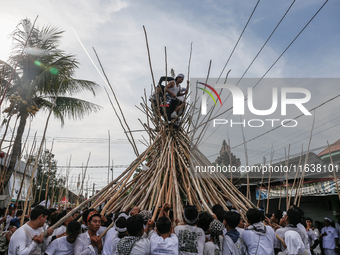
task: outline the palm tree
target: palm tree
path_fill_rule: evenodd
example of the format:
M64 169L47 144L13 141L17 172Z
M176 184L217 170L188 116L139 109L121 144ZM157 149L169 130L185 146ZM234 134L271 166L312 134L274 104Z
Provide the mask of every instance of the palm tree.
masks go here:
M100 86L93 82L74 78L75 71L78 67L78 63L74 55L67 54L58 48L59 41L63 32L57 28L46 26L40 29L33 27L29 19L24 19L18 25L12 36L14 43L13 51L7 62L0 60L0 82L2 94L6 92L6 97L10 102L10 106L3 111L10 115L17 114L20 119L14 144L10 162L2 187L5 187L11 175L14 171L15 164L21 152L21 143L27 119L34 116L40 109L45 110L50 110L58 92L58 96L53 111L54 116L59 119L63 126L65 117L69 117L75 119L79 119L92 112L97 112L100 108L98 105L79 99L72 97L74 94L85 91L90 91L95 96ZM8 90L5 89L9 83Z

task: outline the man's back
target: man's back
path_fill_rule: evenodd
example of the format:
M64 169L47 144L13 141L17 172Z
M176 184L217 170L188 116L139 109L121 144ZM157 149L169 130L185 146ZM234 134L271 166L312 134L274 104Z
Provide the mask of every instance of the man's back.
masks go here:
M203 254L205 239L205 235L204 231L200 228L195 226L187 225L182 225L175 227L174 231L177 237L178 237L178 241L179 253L183 255L194 254Z
M272 228L268 226L265 226L266 230L266 233L257 233L253 230L245 229L241 236L246 246L248 254L251 255L256 255L254 254L260 255L264 254L269 255L274 255L274 246L275 234Z
M292 230L298 232L301 238L306 250L308 251L309 249L309 244L308 237L305 230L304 231L304 232L300 229L291 225L287 225L286 227L282 228L276 230L276 234L283 239L284 239L284 236L287 231ZM281 252L282 251L286 250L285 249L280 241ZM307 239L306 237L307 235Z
M42 249L42 244L39 244L32 240L35 235L39 235L43 232L42 228L35 229L31 228L28 224L26 224L21 227L15 231L15 232L12 236L9 245L8 254L11 255L24 255L29 254L36 255L34 254L41 255Z

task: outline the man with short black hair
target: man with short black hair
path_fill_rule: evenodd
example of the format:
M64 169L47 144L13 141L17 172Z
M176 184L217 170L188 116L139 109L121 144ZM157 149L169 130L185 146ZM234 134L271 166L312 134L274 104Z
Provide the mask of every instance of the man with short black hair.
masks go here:
M178 239L174 232L170 218L168 216L168 212L170 209L170 205L167 203L165 203L162 208L160 212L159 217L156 222L156 230L153 230L149 233L151 246L151 254L159 254L178 255ZM149 220L148 223L149 229L152 229L154 224L153 220Z
M117 250L118 254L123 255L128 255L126 254L135 255L143 255L150 254L150 241L147 237L147 233L144 233L143 222L143 218L140 214L136 214L126 220L126 226L128 235L121 239L117 244ZM147 223L147 229L150 227Z
M258 255L263 254L270 255L274 255L274 245L275 235L274 230L270 227L263 224L261 220L263 216L263 212L253 208L247 211L246 216L250 225L243 232L241 236L247 248L248 255L253 255L257 254Z
M270 218L271 222L277 224L278 226L283 215L283 212L280 210L276 210L271 216Z
M292 230L298 232L301 238L307 252L310 252L308 237L306 232L305 229L302 230L296 226L301 222L302 214L296 209L289 209L287 212L287 225L283 228L281 228L276 230L276 234L284 240L285 232ZM280 250L282 251L286 250L285 249L280 241Z
M180 225L175 227L174 232L178 238L178 242L179 254L183 255L194 254L203 254L204 248L205 239L205 235L204 230L196 226L197 221L199 217L198 211L195 206L191 205L184 208L183 218L186 225Z
M89 211L91 212L84 212L84 216L87 216L84 220L89 228L88 231L82 234L78 235L74 245L74 254L81 255L96 255L101 254L102 248L102 240L99 236L97 232L99 229L101 225L101 216L97 211L93 210Z
M53 235L57 236L57 238L61 236L66 232L67 226L73 219L73 216L70 216L69 218L65 220L61 226L54 231ZM57 222L65 216L67 215L67 211L65 210L63 211L62 212L57 214Z
M9 245L8 255L40 255L46 250L49 240L44 236L42 227L43 227L49 214L48 208L38 205L32 210L31 215L30 221L18 229L12 236ZM53 229L48 228L48 235L51 235L53 233Z
M44 254L45 255L73 255L74 253L74 244L78 236L81 232L81 224L75 221L71 221L67 226L66 231L67 236L64 236L56 239L49 245Z
M223 255L241 255L245 254L246 250L246 248L242 239L239 232L235 229L238 225L240 221L240 214L236 212L232 211L228 211L230 212L226 212L224 218L223 223L225 226L227 230L227 232L223 240Z
M313 255L320 255L321 253L320 245L319 244L320 242L318 238L319 234L317 236L316 234L313 230L312 228L313 224L313 220L309 217L305 219L306 231L307 233L310 246L310 250L313 251Z

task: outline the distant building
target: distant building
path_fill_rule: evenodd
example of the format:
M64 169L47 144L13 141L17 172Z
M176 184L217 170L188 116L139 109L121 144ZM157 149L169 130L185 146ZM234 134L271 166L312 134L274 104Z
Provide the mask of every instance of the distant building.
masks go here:
M319 156L324 162L329 164L331 163L331 159L329 154L329 150L331 152L331 156L333 161L334 166L340 166L340 139L339 139L328 148L325 149L318 154L318 158Z
M335 220L335 214L340 212L340 206L336 184L330 163L328 147L318 154L309 151L307 166L309 170L305 172L304 177L303 185L298 196L301 196L300 207L305 211L306 217L310 217L316 220L323 220L324 216ZM280 171L272 173L270 177L270 189L268 193L269 177L269 171L263 174L260 172L252 172L248 173L249 179L249 185L251 196L251 200L255 206L263 207L266 211L268 195L269 197L269 203L268 212L271 213L278 209L286 210L286 200L288 192L288 200L291 194L291 200L290 204L293 204L298 189L297 188L302 177L303 167L306 157L306 153L289 159L288 165L284 158L272 164L271 166L283 169L284 165L289 170L288 173ZM331 153L336 174L338 186L340 188L339 172L340 160L340 139L330 146ZM245 196L247 191L247 173L243 173L240 178L232 180L234 184ZM294 190L292 188L295 179ZM258 203L258 198L261 201ZM224 147L222 146L221 152Z
M24 183L22 189L19 199L19 202L26 201L27 194L31 179L33 168L30 164L29 166L28 164L25 176L24 176L26 165L25 161L17 161L16 166L15 164L16 173L17 174L13 173L8 183L0 197L0 207L6 207L9 202L16 202L19 192L21 184L24 178ZM1 174L5 171L9 164L10 159L10 155L8 155L4 152L1 152L0 159ZM32 191L29 199L33 199ZM37 172L36 172L34 177L36 177ZM13 186L14 188L12 193ZM14 187L13 185L14 181Z

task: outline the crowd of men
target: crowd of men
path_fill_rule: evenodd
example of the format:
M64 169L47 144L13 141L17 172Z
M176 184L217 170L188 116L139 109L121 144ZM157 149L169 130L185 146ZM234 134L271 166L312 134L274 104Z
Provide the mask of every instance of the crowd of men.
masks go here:
M11 209L0 221L4 225L5 229L0 238L0 254L19 255L74 255L95 255L99 254L110 255L116 254L123 255L163 254L186 255L194 254L215 255L240 255L244 254L259 255L294 255L301 254L305 255L338 254L338 239L340 228L339 224L328 218L324 218L324 224L304 216L304 212L300 208L293 206L286 212L278 210L271 214L264 214L263 210L257 209L249 209L246 213L246 218L242 218L241 214L233 208L224 208L220 205L215 205L208 211L199 212L195 206L186 206L181 219L174 219L172 210L166 202L157 212L142 210L135 206L128 212L119 212L105 216L95 209L86 209L73 215L67 214L71 209L62 210L48 209L41 205L34 206L28 215L23 215L22 210ZM58 221L63 222L58 228L52 229L51 226L55 225ZM21 227L20 221L24 216L24 223ZM155 221L151 218L155 215ZM340 219L340 215L336 216Z

